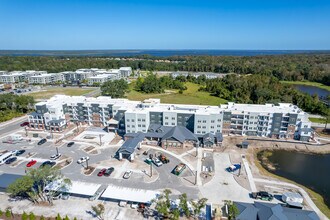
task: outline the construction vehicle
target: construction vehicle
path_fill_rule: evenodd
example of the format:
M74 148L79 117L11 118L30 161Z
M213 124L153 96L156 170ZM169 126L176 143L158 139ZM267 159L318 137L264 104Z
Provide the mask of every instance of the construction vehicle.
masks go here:
M158 158L159 158L160 161L164 164L166 164L170 162L170 161L164 154L160 154Z

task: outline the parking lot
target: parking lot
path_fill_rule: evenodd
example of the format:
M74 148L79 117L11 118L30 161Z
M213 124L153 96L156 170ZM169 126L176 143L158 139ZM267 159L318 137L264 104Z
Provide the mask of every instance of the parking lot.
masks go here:
M0 166L0 172L24 175L27 163L33 159L38 162L31 168L37 168L44 162L51 159L50 157L58 152L63 156L56 160L57 164L61 163L62 173L71 180L97 183L104 184L111 184L126 187L155 190L161 190L168 188L172 190L174 194L186 193L193 198L198 198L198 188L193 186L189 181L185 180L185 177L194 176L188 167L180 176L173 175L172 170L182 161L170 155L166 155L171 162L158 167L152 163L153 174L150 178L150 165L143 161L151 154L156 155L161 154L157 150L151 149L149 150L144 147L140 150L137 150L135 160L132 162L125 160L120 161L114 157L118 147L104 146L100 147L95 144L80 142L76 142L72 147L67 147L67 143L71 140L65 140L59 145L55 145L54 140L48 139L47 142L41 145L36 145L41 138L32 138L31 142L23 140L15 144L1 143L0 152L24 149L26 152L18 157L17 161L9 165L5 164ZM88 166L94 168L93 172L89 174L84 174L86 163L78 164L77 161L79 158L89 156ZM114 172L108 177L103 176L99 177L97 175L102 168L108 168L114 166ZM123 179L123 174L129 170L134 171L129 179ZM148 150L148 156L143 154L144 150ZM0 141L3 142L3 138ZM69 164L67 165L66 160Z

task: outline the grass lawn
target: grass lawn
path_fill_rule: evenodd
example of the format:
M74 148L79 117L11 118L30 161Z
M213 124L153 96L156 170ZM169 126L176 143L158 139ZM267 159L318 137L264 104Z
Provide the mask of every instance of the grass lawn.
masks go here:
M309 120L314 123L320 123L325 124L326 123L326 119L324 118L317 118L309 117Z
M321 83L306 81L281 81L281 83L283 83L295 85L301 85L314 86L319 88L324 89L328 91L330 91L330 86L325 85Z
M135 100L139 101L150 98L157 98L161 99L161 103L185 104L206 105L217 105L226 103L227 101L218 97L212 96L208 93L206 92L198 91L198 90L200 86L197 84L191 83L189 82L185 84L187 86L187 90L183 91L183 94L179 94L178 90L170 90L165 92L167 93L157 94L151 94L141 93L134 90L134 82L129 85L131 91L126 94L127 98L131 100Z
M45 87L46 91L42 91L28 94L36 99L47 99L55 95L60 94L73 96L77 96L86 94L95 90L97 88L87 88L89 89L81 88L67 88L57 87L53 88L46 88Z

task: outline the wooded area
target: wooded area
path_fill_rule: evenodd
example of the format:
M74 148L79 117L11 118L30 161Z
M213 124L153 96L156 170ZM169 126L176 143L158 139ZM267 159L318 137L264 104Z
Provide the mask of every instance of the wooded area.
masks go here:
M163 58L148 56L148 55L133 57L139 59L123 60L117 60L104 57L11 57L0 57L0 70L5 70L9 71L16 70L45 70L50 72L73 71L80 68L118 68L124 66L129 66L136 70L137 69L153 71L183 71L206 72L226 73L249 74L260 74L268 76L273 76L281 80L297 81L306 80L322 83L326 85L330 85L330 54L297 54L295 55L278 55L256 56L246 56L242 57L236 56L176 56ZM160 59L165 59L171 62L155 62Z

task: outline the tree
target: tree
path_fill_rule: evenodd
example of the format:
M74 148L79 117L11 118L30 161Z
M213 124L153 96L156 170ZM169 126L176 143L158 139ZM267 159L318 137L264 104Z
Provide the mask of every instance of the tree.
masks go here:
M191 203L193 208L193 213L194 217L199 217L197 216L201 213L201 209L205 207L207 200L206 198L200 198L202 199L198 199L197 202L196 202L192 200L191 199Z
M0 218L3 214L3 212L0 208Z
M231 201L227 201L226 203L228 207L228 219L230 220L237 219L235 218L239 215L239 211L236 205L236 204Z
M169 196L171 193L172 192L168 189L165 189L161 195L160 195L156 201L156 210L159 214L165 218L170 218L172 213L171 212L170 208L171 208Z
M45 220L45 218L42 214L40 217L40 220Z
M100 219L104 219L104 216L105 208L103 204L100 203L96 206L92 206L92 210L94 211L95 215L99 217Z
M128 90L128 86L127 82L123 79L119 79L121 80L108 81L102 84L101 89L101 91L102 95L106 96L110 96L113 98L123 98Z
M27 220L28 218L28 216L26 212L23 212L23 213L21 217L22 220Z
M29 220L35 220L36 218L36 217L33 212L30 212L29 216Z
M62 219L59 213L58 212L56 219L57 220L62 220Z
M65 220L70 220L68 216L66 215L64 219Z
M12 217L12 214L10 209L8 208L7 207L5 214L6 218L8 218Z
M51 205L53 196L56 191L50 191L49 193L45 194L44 190L45 186L51 182L57 181L61 185L58 187L63 190L68 188L71 184L71 181L63 176L58 168L53 168L49 166L43 166L45 167L29 170L26 176L24 176L16 180L14 183L10 184L7 190L13 197L19 195L28 198L35 203L37 203L41 200L42 201L48 201Z
M188 202L186 193L184 193L180 195L179 198L180 200L179 207L187 218L189 218L191 215L188 205Z

